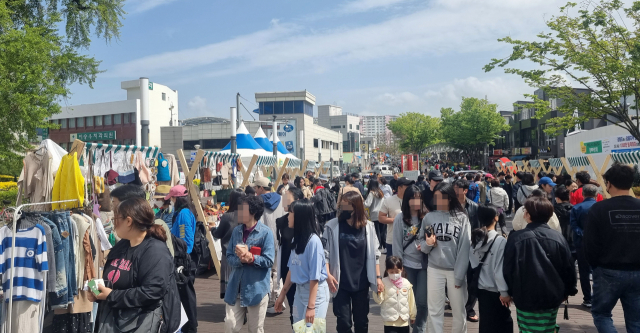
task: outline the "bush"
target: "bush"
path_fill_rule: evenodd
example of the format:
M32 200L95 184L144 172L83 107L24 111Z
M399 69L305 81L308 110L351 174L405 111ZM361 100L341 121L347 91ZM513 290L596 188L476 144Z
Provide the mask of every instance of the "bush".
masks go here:
M0 207L4 208L7 206L14 206L16 202L18 191L17 187L16 187L6 190L0 190ZM9 205L5 205L4 201L10 201ZM0 184L4 184L5 183L0 183Z

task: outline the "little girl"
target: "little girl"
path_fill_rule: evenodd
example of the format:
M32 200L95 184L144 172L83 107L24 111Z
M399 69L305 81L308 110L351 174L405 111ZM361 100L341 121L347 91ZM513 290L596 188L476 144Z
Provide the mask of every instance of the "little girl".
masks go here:
M401 258L393 256L388 256L385 263L386 267L385 276L383 280L384 291L373 295L374 301L381 306L381 315L384 321L384 333L410 333L410 324L414 325L417 311L413 292L412 285L408 280L402 277L403 273L403 264Z

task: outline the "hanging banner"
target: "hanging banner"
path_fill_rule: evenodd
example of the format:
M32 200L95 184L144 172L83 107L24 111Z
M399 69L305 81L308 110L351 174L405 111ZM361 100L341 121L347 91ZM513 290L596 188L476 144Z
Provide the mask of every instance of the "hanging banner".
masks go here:
M278 124L278 128L277 133L279 139L282 143L286 150L293 155L298 156L297 153L298 140L297 139L297 123L295 119L288 119L286 124ZM272 138L272 129L266 127L268 126L263 126L263 130L264 129L268 138Z

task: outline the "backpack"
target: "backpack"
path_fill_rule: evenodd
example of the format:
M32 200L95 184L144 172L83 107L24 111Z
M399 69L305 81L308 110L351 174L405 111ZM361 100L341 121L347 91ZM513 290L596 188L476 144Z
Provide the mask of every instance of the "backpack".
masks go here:
M196 225L196 229L194 237L194 244L191 256L195 264L196 275L200 275L209 269L209 263L212 259L211 254L209 250L209 243L206 237L207 230L202 222L198 221Z
M473 183L474 184L471 184L467 193L466 196L469 200L474 201L478 192L479 192L479 188L477 184Z
M195 268L193 264L190 256L187 252L187 245L185 241L175 235L171 234L172 241L174 249L174 264L177 271L179 267L183 267L182 271L176 274L176 280L178 284L182 284L186 283L186 279L190 276L195 275Z

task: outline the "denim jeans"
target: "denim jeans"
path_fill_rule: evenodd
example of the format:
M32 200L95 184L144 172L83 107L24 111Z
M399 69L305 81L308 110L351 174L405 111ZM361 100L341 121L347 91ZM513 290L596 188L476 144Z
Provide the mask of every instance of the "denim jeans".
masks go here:
M309 300L310 284L306 283L307 284L296 284L296 292L293 307L293 322L295 323L301 320L304 320ZM325 281L319 283L316 295L315 304L315 318L326 319L326 316L329 304L330 294L327 282Z
M413 285L413 289L417 312L415 322L413 326L413 333L421 333L426 331L428 314L427 291L427 269L415 269L407 267L403 267L405 272L407 280Z
M54 252L54 255L56 263L55 265L56 273L55 293L57 297L61 297L63 295L67 293L67 285L66 266L67 260L64 254L65 249L63 247L62 238L59 230L56 224L52 221L45 217L42 217L43 222L47 224L51 228L52 232L52 236Z
M70 215L66 212L59 212L45 215L49 220L54 223L61 237L61 247L62 249L60 259L56 258L56 266L58 274L64 273L65 276L66 290L58 295L54 295L51 298L51 305L55 308L66 308L69 303L73 302L74 290L76 289L75 266L75 256L73 250L72 230L70 223ZM75 292L77 295L77 290Z
M593 270L593 295L591 312L594 319L594 323L599 333L616 333L617 331L613 324L612 315L612 311L619 298L623 307L626 330L631 333L640 332L640 290L640 271L626 271L614 270L598 267Z

